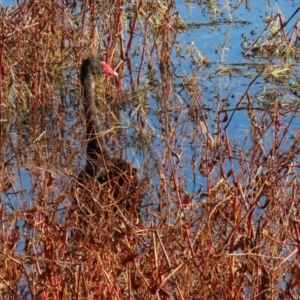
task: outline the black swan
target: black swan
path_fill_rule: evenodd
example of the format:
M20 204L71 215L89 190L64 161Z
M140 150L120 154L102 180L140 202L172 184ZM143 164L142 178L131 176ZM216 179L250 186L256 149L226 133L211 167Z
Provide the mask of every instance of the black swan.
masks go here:
M117 77L119 75L107 64L106 64L100 56L94 56L84 60L82 64L80 78L84 93L84 108L86 121L87 159L85 169L79 174L78 181L82 184L87 184L95 180L103 186L107 186L112 193L113 197L117 203L125 201L125 209L133 209L134 195L138 185L138 180L137 169L133 168L131 163L119 158L115 158L109 152L102 126L103 122L103 116L95 105L94 96L95 89L94 76L106 74Z

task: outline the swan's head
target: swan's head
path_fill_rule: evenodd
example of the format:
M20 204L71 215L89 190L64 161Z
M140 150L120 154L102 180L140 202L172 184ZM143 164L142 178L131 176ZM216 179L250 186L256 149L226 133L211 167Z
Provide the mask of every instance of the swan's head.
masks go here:
M82 84L87 75L99 75L106 74L110 76L118 77L118 73L111 68L100 56L94 56L84 60L81 67L81 80Z

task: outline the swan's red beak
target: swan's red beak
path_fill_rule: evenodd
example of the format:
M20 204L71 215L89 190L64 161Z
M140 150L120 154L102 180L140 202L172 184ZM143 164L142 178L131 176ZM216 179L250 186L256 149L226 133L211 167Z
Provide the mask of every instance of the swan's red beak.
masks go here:
M106 62L102 61L100 62L103 67L103 70L105 74L112 76L118 77L118 73L111 68Z

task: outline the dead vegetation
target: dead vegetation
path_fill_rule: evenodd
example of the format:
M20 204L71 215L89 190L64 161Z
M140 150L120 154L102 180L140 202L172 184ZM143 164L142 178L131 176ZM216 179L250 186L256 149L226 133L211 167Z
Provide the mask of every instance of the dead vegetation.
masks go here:
M299 292L299 165L300 139L298 132L299 103L285 101L278 86L253 92L253 85L266 75L263 71L258 72L232 106L226 105L226 101L216 104L205 99L202 79L210 66L207 59L195 49L184 56L178 48L178 23L183 28L182 21L176 10L174 1L60 1L25 1L13 7L1 9L0 86L0 154L1 227L0 232L0 299L294 299ZM85 185L76 178L85 164L84 118L78 70L82 59L99 52L105 53L106 61L115 67L120 75L117 80L105 78L98 93L106 97L104 130L111 152L135 164L139 178L136 191L113 183L101 185L96 181ZM285 34L282 20L277 16L272 21L280 20L277 34L268 35L269 47L259 43L259 49L270 49L273 54L287 50L291 58L298 33ZM241 112L249 127L238 132L235 140L231 135L235 116ZM185 74L184 63L190 57L195 71ZM284 45L277 40L279 32L285 38ZM134 203L134 209L126 208L127 202ZM258 47L256 42L247 53Z
M259 36L255 42L245 51L244 55L247 56L258 54L264 56L272 56L270 57L278 56L286 59L291 58L295 59L299 57L299 51L298 47L300 38L299 33L299 25L300 19L298 18L295 22L294 19L300 10L298 7L286 22L281 12L280 11L272 18L264 20L268 24L263 31ZM286 29L289 25L293 25L291 30L287 33Z

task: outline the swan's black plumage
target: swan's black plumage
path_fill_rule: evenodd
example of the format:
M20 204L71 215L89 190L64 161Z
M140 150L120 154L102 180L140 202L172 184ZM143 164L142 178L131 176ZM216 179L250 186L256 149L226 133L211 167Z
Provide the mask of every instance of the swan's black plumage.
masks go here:
M94 56L83 61L81 68L80 78L84 93L84 108L86 120L86 131L87 147L86 151L87 155L87 162L84 171L80 173L79 178L82 181L86 181L90 178L97 179L98 182L102 184L109 181L120 187L130 182L132 183L136 177L137 170L129 163L121 159L112 158L107 147L104 133L102 127L103 121L103 116L96 106L94 100L94 91L95 85L93 76L105 74L102 64L102 58L98 56Z
M71 234L75 241L97 241L99 236L106 240L102 233L102 228L106 226L106 221L113 213L114 218L123 218L126 214L126 220L139 220L139 213L142 196L139 189L140 183L138 178L137 169L133 168L131 163L119 158L115 158L113 153L108 150L103 123L105 114L99 110L95 104L95 97L94 93L95 85L94 80L96 75L101 75L105 74L118 76L113 70L109 70L100 56L94 56L83 61L81 68L80 79L84 94L84 110L86 121L86 125L85 140L87 141L86 156L86 165L72 185L72 193L71 200L73 204L70 208L69 212L70 218L74 223L74 229Z
M108 150L106 146L105 138L103 132L101 132L101 124L103 124L102 115L98 110L94 102L94 91L95 87L94 76L103 74L103 68L100 62L102 61L101 57L95 56L96 57L91 57L83 61L80 74L81 78L81 83L83 88L84 94L84 108L86 120L86 137L88 142L87 147L87 165L88 169L91 165L95 164L102 158L98 155L102 155L108 158Z

